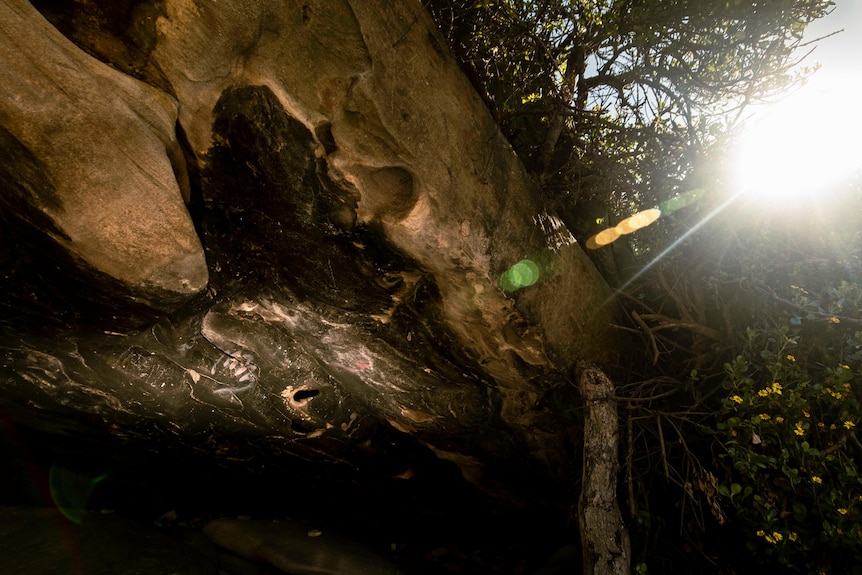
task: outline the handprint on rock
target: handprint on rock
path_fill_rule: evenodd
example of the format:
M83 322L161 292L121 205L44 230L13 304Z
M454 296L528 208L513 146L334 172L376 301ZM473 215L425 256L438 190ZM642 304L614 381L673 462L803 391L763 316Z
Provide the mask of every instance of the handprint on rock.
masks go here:
M245 383L245 386L227 386L216 389L212 392L221 395L229 394L233 395L238 392L245 391L252 388L258 382L258 367L254 362L254 356L249 353L238 350L234 352L228 353L222 358L215 362L210 370L211 374L215 376L218 369L226 370L228 375L236 380L239 385Z

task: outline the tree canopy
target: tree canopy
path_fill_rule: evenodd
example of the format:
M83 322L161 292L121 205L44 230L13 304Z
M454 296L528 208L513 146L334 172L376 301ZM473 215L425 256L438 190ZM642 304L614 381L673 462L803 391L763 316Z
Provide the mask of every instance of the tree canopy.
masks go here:
M648 207L674 196L694 168L697 158L732 128L746 105L768 98L801 80L811 70L801 65L807 51L803 33L808 23L829 13L831 4L828 0L735 2L723 0L655 2L574 0L513 1L431 0L427 4L469 75L474 79L519 154L552 194L574 201L599 198L624 213L632 203Z

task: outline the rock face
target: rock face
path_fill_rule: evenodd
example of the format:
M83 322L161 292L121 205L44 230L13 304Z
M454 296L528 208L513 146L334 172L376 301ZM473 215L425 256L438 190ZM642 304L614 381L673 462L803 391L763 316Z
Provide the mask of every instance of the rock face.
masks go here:
M44 234L69 256L73 267L111 278L157 308L173 308L206 287L207 271L203 251L182 198L189 193L187 170L175 133L177 101L167 94L118 71L82 52L47 22L24 0L11 0L0 5L0 65L4 89L0 97L0 145L3 149L0 167L3 213Z
M349 231L357 226L379 228L388 243L432 276L440 292L442 319L459 340L498 380L520 380L518 364L549 365L547 352L569 362L573 356L602 357L608 350L587 317L604 303L608 292L570 235L555 218L543 212L531 182L481 102L452 59L429 18L417 4L332 1L319 3L233 2L230 11L213 4L177 0L165 4L166 15L156 22L158 40L151 56L170 81L181 103L180 119L197 158L205 159L213 144L213 118L225 90L235 85L266 86L276 97L271 107L280 107L314 134L313 151L335 188L339 211L331 223ZM553 264L534 288L512 300L498 289L498 278L511 264L553 248ZM517 315L542 326L548 337L528 328L503 330Z
M372 550L334 534L295 522L279 522L216 520L204 526L204 532L212 541L242 557L271 565L284 573L299 575L339 575L345 573L360 575L400 575L404 572Z
M26 253L21 263L5 250L3 283L21 292L0 322L4 405L29 420L33 409L99 421L132 438L164 433L195 445L237 438L279 454L335 463L354 458L356 445L396 444L406 436L459 465L465 477L493 491L518 474L559 481L571 480L568 373L577 360L612 362L617 348L606 327L613 316L608 289L558 218L544 211L539 194L418 2L298 2L237 0L227 3L181 0L129 2L122 11L112 3L88 0L61 8L50 2L40 8L61 31L104 64L77 48L22 0L3 0L0 11L4 90L0 100L0 206ZM56 265L76 267L76 285L99 285L99 293L54 294Z

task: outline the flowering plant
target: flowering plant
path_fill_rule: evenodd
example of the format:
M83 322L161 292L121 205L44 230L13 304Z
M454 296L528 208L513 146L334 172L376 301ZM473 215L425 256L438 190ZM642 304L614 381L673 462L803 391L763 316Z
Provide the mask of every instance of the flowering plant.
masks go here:
M796 313L786 315L777 325L746 330L741 353L725 365L724 397L715 431L719 446L719 464L724 467L724 480L718 488L738 525L746 526L749 550L765 559L777 560L792 570L815 573L846 572L849 566L862 564L862 483L858 471L862 448L855 429L862 421L859 400L862 386L862 331L857 331L859 320L841 313L851 306L856 310L862 301L862 293L855 285L844 283L815 299L802 288L792 285Z

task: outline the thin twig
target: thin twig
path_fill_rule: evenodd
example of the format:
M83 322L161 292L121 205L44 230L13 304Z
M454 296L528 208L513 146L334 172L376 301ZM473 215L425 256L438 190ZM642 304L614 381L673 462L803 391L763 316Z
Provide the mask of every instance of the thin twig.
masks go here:
M652 333L652 331L641 318L636 310L632 310L631 314L634 319L647 335L650 341L650 346L653 351L653 365L657 364L659 357L659 352L656 341Z
M724 336L718 330L693 322L675 320L661 314L645 314L639 317L644 320L653 320L659 322L659 325L652 327L653 330L665 329L682 328L699 334L721 343L724 343Z
M661 421L661 415L656 415L656 422L662 457L663 464L665 476L670 481L670 475L666 449Z
M843 435L839 441L821 452L821 456L826 456L844 447L847 439L847 435Z

